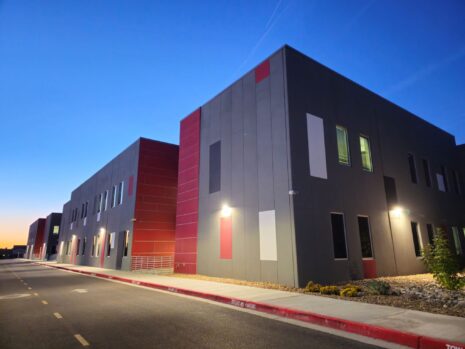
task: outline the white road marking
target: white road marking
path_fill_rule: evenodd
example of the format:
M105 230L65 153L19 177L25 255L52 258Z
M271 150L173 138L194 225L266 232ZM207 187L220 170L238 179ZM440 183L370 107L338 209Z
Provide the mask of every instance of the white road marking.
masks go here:
M58 319L62 319L63 318L61 314L57 312L53 313L53 315Z
M33 293L34 296L38 296L38 293Z
M28 287L29 290L32 290L32 287Z
M12 294L8 295L0 296L0 300L5 299L14 299L26 297L31 296L31 294Z
M48 303L47 301L43 300L42 299L42 303L45 305L49 304Z
M74 289L70 292L82 293L86 293L89 291L86 289Z
M82 346L89 346L90 344L86 339L79 334L75 334L74 337L80 342Z

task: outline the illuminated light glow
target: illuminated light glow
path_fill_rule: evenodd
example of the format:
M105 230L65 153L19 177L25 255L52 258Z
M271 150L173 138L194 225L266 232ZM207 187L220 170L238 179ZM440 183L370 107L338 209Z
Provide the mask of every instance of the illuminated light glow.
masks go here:
M229 205L225 204L222 206L221 213L221 217L230 217L232 213L232 209Z
M394 218L398 218L402 217L404 211L402 207L397 207L393 208L390 212L391 216Z
M100 228L100 234L104 234L105 232L105 228L101 227L103 228Z

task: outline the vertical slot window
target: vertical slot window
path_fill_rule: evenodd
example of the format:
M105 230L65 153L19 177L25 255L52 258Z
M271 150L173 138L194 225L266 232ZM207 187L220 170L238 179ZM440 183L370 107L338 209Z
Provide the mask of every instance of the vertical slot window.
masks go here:
M424 159L422 159L423 168L425 180L427 187L431 187L432 183L431 179L431 175L430 168L428 160Z
M128 252L129 236L129 231L124 231L124 240L123 245L124 247L123 256L128 256Z
M219 141L210 145L209 152L209 193L217 192L221 190L221 142Z
M358 221L359 233L361 245L362 258L373 258L373 255L371 239L371 235L368 217L360 216L358 216Z
M441 172L443 179L444 187L444 191L447 192L449 191L449 188L447 174L447 170L445 166L441 166Z
M77 242L76 251L76 255L79 255L80 249L80 243L81 241L78 237Z
M106 211L108 207L108 190L105 190L104 194L103 203L103 211Z
M416 222L411 222L411 228L415 254L417 257L421 257L421 240L419 234L418 223Z
M118 185L117 198L117 205L121 205L123 201L123 194L124 186L124 182L120 182Z
M410 153L408 155L408 162L410 174L410 178L412 182L416 184L417 182L417 173L416 168L414 155Z
M338 159L339 163L345 165L350 166L350 156L348 138L348 133L346 128L337 125L336 127L337 143L338 155Z
M82 255L85 255L86 246L87 238L85 237L84 236L83 240Z
M452 227L453 239L456 252L457 256L458 255L462 254L462 249L459 234L458 228L456 227Z
M112 208L116 206L117 192L117 187L115 184L112 188L111 205Z
M373 172L373 168L371 152L370 142L368 137L360 135L359 140L360 138L360 150L361 154L362 166L363 170L367 171L368 172Z
M107 244L106 249L106 256L109 257L111 253L112 243L112 241L111 234L107 236L106 240Z
M427 229L427 232L429 244L432 245L434 244L434 231L433 226L432 224L428 224L426 225Z
M344 218L343 214L339 213L331 213L331 224L333 240L334 256L335 259L346 259L347 257L346 237L345 230Z
M460 177L460 175L458 171L456 169L453 173L453 177L454 189L456 194L461 194Z

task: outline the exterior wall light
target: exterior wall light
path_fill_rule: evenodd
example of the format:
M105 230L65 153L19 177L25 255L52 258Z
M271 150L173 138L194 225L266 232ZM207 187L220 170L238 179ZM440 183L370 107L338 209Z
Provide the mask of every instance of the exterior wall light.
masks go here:
M404 210L403 209L402 207L397 207L393 208L390 212L391 216L394 218L401 218L402 215Z
M221 213L221 217L227 218L225 217L230 217L232 213L232 209L229 205L225 204L222 206Z
M101 235L105 234L105 228L101 227L103 228L100 228L100 233Z

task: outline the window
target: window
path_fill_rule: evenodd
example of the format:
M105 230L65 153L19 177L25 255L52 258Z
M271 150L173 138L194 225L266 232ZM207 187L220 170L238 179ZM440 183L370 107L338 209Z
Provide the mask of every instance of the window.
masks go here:
M71 254L71 241L67 241L67 250L66 254L69 255Z
M446 190L445 182L444 177L442 174L437 173L436 175L438 188L439 191L445 192Z
M123 195L124 185L124 181L120 182L118 186L117 197L117 205L121 205L123 200Z
M97 204L97 213L100 213L102 209L102 194L100 194L98 195Z
M425 179L425 180L427 187L431 187L432 184L431 177L430 169L428 160L424 159L422 159L423 168Z
M308 152L309 170L310 176L317 178L326 179L328 178L327 170L326 157L325 137L324 128L324 122L322 118L315 116L311 114L307 113L307 138Z
M460 241L459 232L457 227L452 227L452 231L453 235L454 244L456 251L456 253L457 255L462 254L461 242Z
M360 146L362 165L363 170L370 172L373 172L373 167L372 162L370 145L369 138L361 135L360 138Z
M112 188L112 197L111 201L112 199L111 206L112 208L116 206L117 192L117 187L115 184Z
M417 183L417 175L415 163L414 155L409 153L408 156L408 161L410 173L410 176L412 183Z
M96 251L95 256L98 257L99 257L100 253L100 235L97 235L96 238L96 249L95 253Z
M129 231L124 231L124 240L123 245L124 247L123 256L128 256L128 251L129 235Z
M97 236L95 236L94 235L93 240L91 255L92 257L95 256L97 241Z
M441 166L441 173L443 177L444 187L444 191L446 192L450 191L449 190L447 175L447 168L446 170L445 166Z
M221 142L219 141L210 145L209 152L209 193L217 192L221 190Z
M86 201L84 209L84 218L88 217L87 216L88 208L88 201Z
M460 194L461 194L460 179L460 175L458 171L456 169L453 173L453 177L454 181L453 180L455 193Z
M412 237L413 239L415 254L418 257L422 256L421 255L421 249L419 232L418 227L418 223L416 222L411 222Z
M107 244L106 249L107 251L106 250L107 254L106 252L107 257L109 257L111 253L111 235L108 235L106 241L107 239Z
M338 159L339 163L345 165L349 165L350 167L350 156L347 129L341 126L336 126L337 141L338 155Z
M428 240L430 245L433 245L434 243L434 232L433 225L431 224L426 224L427 230Z
M53 225L53 234L59 234L60 228L60 226L59 225L55 225L54 227Z
M76 254L77 255L79 254L80 248L80 241L82 240L78 239L77 239Z
M337 213L331 213L331 223L333 240L334 254L335 259L346 259L347 257L346 239L345 235L345 231L344 218L343 214Z
M85 253L87 238L85 237L84 236L83 240L82 255L85 255Z
M103 204L103 211L106 211L108 207L108 191L107 189L104 193Z
M368 217L360 216L358 216L358 223L359 231L361 246L362 258L373 258L372 246L371 241L371 237Z
M85 205L83 202L81 209L81 219L85 218L84 217L84 211Z

